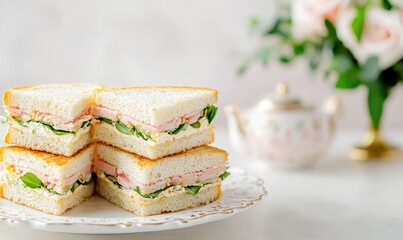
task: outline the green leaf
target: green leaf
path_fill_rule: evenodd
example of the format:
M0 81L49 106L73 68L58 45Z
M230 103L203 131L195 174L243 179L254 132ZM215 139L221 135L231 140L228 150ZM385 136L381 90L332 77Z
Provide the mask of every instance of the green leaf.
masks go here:
M340 54L340 55L334 57L333 62L333 69L340 73L345 73L349 71L357 70L357 68L354 64L352 60L348 55L344 54Z
M366 6L365 4L365 6L357 8L357 14L353 20L351 26L354 34L357 40L360 41L362 36L364 26L365 22Z
M33 120L29 120L29 122L34 122L42 124L42 125L50 130L56 135L62 135L71 134L75 135L77 133L70 131L60 130L56 129L51 125L47 123L41 121Z
M190 126L196 129L200 128L201 124L200 125L200 121L197 121L197 122L190 124Z
M185 188L186 192L192 195L196 195L199 191L202 186L188 186L186 187Z
M294 51L294 55L297 56L303 55L305 52L305 48L304 44L297 44L293 46Z
M368 58L364 65L362 67L362 76L363 80L368 81L376 81L379 77L381 72L378 66L378 57L376 56L370 56L372 57Z
M386 90L379 80L375 82L372 82L367 85L368 87L368 99L367 97L368 109L370 114L372 126L376 129L379 129L383 112L383 106L386 99L388 95Z
M135 133L135 129L134 127L130 128L123 123L119 121L115 123L115 128L121 133L128 135L133 135Z
M16 118L17 117L12 116L12 119L18 123L19 125L27 128L28 126L25 122L20 119Z
M266 32L265 34L268 35L274 34L278 34L282 32L281 30L282 20L280 17L275 23L271 26L270 27Z
M75 182L71 188L71 192L73 192L81 185L77 182Z
M8 119L8 116L4 115L0 115L0 123L4 124L7 123Z
M280 62L283 63L289 63L291 60L291 58L286 56L281 56L279 59Z
M46 188L48 187L43 187L43 189L45 189L47 191L52 194L59 195L64 195L62 194L57 192L52 189Z
M107 178L109 180L114 184L118 186L119 188L123 188L123 186L118 182L117 178L111 175L109 175L105 173L105 175Z
M231 173L230 173L226 171L219 176L220 177L222 181L228 177Z
M180 124L179 127L178 127L175 129L171 131L166 132L170 135L175 135L182 131L182 130L186 130L186 129L188 125L187 123L182 123L184 124Z
M237 73L238 75L242 75L245 74L249 66L249 64L244 64L242 65L238 68Z
M106 123L110 125L113 125L113 121L111 119L100 117L99 117L96 119L102 122Z
M88 185L90 184L97 179L97 175L93 172L91 175L90 179L86 180L82 180L82 179L77 180L77 182L81 185Z
M73 193L79 186L83 185L84 186L91 184L97 177L95 173L92 173L90 178L87 180L79 179L74 183L70 189Z
M216 115L218 110L218 107L216 107L212 105L208 105L205 109L204 111L204 115L207 119L209 124L211 124L211 123Z
M87 128L91 123L92 118L91 120L90 118L90 120L84 121L81 126L80 128L83 129Z
M339 73L338 79L337 79L335 87L339 89L353 89L358 87L361 83L361 81L357 78L356 74L349 71L345 73Z
M314 54L309 60L309 66L311 71L314 71L319 67L320 63L320 56L318 54Z
M270 49L266 47L267 48L264 48L255 53L255 59L260 61L264 67L265 66L269 63L268 62L270 54Z
M329 38L333 40L333 41L337 41L339 40L337 34L336 28L334 26L332 22L331 22L327 19L325 19L325 25L327 29Z
M166 189L168 188L165 188L157 191L153 193L147 194L143 194L138 186L134 189L139 195L140 195L145 198L150 198L152 199L158 197L161 193L162 192Z
M382 4L385 9L387 10L391 10L393 7L393 5L391 4L389 0L382 0Z
M150 138L144 134L137 128L135 128L135 132L137 137L140 138L141 138L146 141Z
M238 75L242 75L246 72L249 67L253 62L257 61L261 62L263 66L266 66L268 63L271 51L269 47L265 47L260 49L255 52L250 56L247 59L238 69L237 72Z
M44 187L44 185L40 179L34 174L30 172L28 172L21 176L20 178L23 183L27 186L34 189Z
M260 20L256 17L252 17L249 21L249 25L252 27L256 27L260 24Z

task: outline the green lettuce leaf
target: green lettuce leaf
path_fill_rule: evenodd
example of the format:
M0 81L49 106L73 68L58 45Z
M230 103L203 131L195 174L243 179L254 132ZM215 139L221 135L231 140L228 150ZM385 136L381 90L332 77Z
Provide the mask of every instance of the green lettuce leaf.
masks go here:
M196 195L198 193L202 186L201 185L199 186L186 186L185 188L186 192L192 195Z
M118 186L119 188L123 188L124 187L120 184L119 183L116 177L115 177L111 175L109 175L105 173L106 176L108 180L109 180L114 184Z
M196 129L200 128L201 124L199 120L197 122L190 124L190 126Z
M114 123L116 129L121 133L128 135L133 135L135 132L135 128L133 127L131 128L127 126L123 123L119 121Z
M70 189L73 192L80 186L82 185L85 186L90 184L97 178L95 173L92 173L90 179L87 180L79 179L74 183Z
M70 134L75 135L76 133L77 132L70 131L60 130L56 129L51 125L47 123L41 121L31 120L27 122L34 122L42 124L42 125L50 130L56 135L63 135Z
M20 126L25 127L27 128L28 126L25 122L20 119L16 118L17 117L12 116L12 119L17 122Z
M33 189L41 188L49 192L50 193L60 195L64 195L62 194L57 192L52 189L47 188L39 178L34 174L30 172L28 172L21 176L20 179L24 184L26 186ZM81 185L87 185L94 181L96 175L92 174L89 180L85 181L80 179L78 180L73 184L69 190L73 192Z
M219 176L220 177L222 181L228 177L231 173L230 173L226 171Z
M99 117L96 119L102 122L106 123L110 125L113 125L113 121L111 119L100 117Z
M176 128L176 129L166 132L170 135L175 135L182 131L182 130L186 130L188 125L188 123L182 123L184 124L180 124L179 127Z
M12 119L18 123L19 125L27 128L28 127L28 123L33 122L38 123L42 125L50 130L56 135L62 135L71 134L75 135L76 133L77 132L61 130L56 129L51 125L42 121L32 120L28 120L30 121L24 122L24 121L13 116Z
M149 198L152 199L158 197L162 192L168 188L169 188L169 187L159 190L153 193L147 194L142 193L139 187L137 186L134 190L140 195L145 198Z
M96 119L104 123L106 123L115 127L120 133L128 135L133 135L135 134L138 138L142 138L144 140L150 140L155 142L151 137L151 136L145 133L141 132L139 128L134 127L134 126L130 128L122 122L118 121L113 121L110 119L100 117Z
M27 187L34 189L44 187L44 185L42 181L34 174L30 172L28 172L21 176L20 179Z
M72 186L70 190L73 192L81 185L77 182L75 182Z
M204 116L208 119L208 123L211 124L211 123L215 117L217 113L218 109L218 107L212 105L208 105L205 109L204 112Z
M86 129L89 125L90 126L92 119L89 120L85 121L84 121L81 126L80 128L82 129Z
M4 124L7 123L8 119L8 116L6 115L0 115L0 123Z

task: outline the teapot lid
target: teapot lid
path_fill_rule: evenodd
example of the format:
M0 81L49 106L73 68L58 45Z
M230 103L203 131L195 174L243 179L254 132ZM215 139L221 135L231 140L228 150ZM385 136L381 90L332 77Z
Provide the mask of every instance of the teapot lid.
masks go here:
M283 83L279 83L276 87L276 93L271 95L264 99L260 101L257 105L258 109L266 111L279 110L295 111L302 110L311 110L312 108L308 106L303 105L299 99L291 95L289 95L289 90L287 84Z

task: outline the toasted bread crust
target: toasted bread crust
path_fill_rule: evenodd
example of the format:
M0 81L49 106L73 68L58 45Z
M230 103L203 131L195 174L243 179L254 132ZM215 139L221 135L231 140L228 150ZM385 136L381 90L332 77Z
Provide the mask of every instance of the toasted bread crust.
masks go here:
M190 90L195 90L210 91L214 93L214 97L216 102L218 101L218 91L210 88L199 87L181 86L127 86L129 87L111 88L107 88L99 89L95 90L95 98L99 92L109 92L125 90L134 90L153 89L171 89Z
M14 91L21 91L31 89L46 87L51 86L86 86L84 85L92 86L96 86L102 88L106 87L105 86L101 84L85 83L60 83L58 84L42 84L32 85L17 87L6 90L3 96L3 104L7 106L8 105L10 105L10 100Z
M10 140L11 142L10 136L11 138L11 128L9 127L8 126L7 131L4 137L4 142L8 144L11 144ZM1 149L3 149L2 147Z
M62 166L69 163L72 160L80 156L85 153L85 152L91 148L94 148L94 144L90 144L84 148L74 155L70 157L68 157L61 155L57 155L39 151L27 149L27 148L16 146L9 146L0 148L0 152L1 158L5 151L22 152L26 152L35 157L41 159L49 164L54 164L58 166Z
M185 156L191 156L196 153L201 152L207 152L212 153L219 154L225 158L227 161L228 157L228 153L226 151L213 147L206 145L198 147L188 150L189 151L182 152L157 159L153 160L147 158L139 155L122 150L118 148L113 147L115 151L130 154L132 160L135 161L140 168L141 169L159 164L162 162L167 160L167 159L176 157L180 155ZM102 143L96 143L96 144L95 148L96 148L103 145L104 146L112 147L112 146ZM99 158L107 162L107 159L103 159L99 156L96 156ZM97 152L95 149L95 154Z

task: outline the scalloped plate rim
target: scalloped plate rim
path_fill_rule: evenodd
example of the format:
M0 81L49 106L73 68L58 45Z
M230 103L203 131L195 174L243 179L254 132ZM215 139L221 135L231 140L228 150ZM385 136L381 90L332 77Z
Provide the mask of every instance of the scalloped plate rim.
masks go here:
M53 218L82 220L87 219L87 221L66 222L47 222L38 218L24 219L23 215L13 217L0 212L0 224L7 224L10 226L19 226L30 227L35 229L53 232L88 234L120 234L159 231L177 229L189 227L220 220L233 216L248 209L268 195L262 179L249 175L243 170L237 167L232 167L228 170L232 173L228 180L223 182L223 194L218 200L208 205L184 210L178 212L145 217L136 216L132 218L85 217L63 216L55 216L47 214L22 206L21 209L26 209L33 214L50 216L49 220ZM228 195L229 187L235 184L240 184L241 188L245 185L250 184L256 188L249 191L258 190L261 193L248 200L241 200L234 206L221 206L230 196ZM132 221L140 218L145 219L152 219L148 222L140 222ZM166 216L167 221L156 221L152 222L154 218L162 218ZM20 207L21 206L0 198L0 202L5 201L13 205ZM201 215L198 217L192 217L194 212L198 212L199 210ZM188 217L179 218L173 217L177 215L184 215ZM206 211L210 208L219 208L219 210ZM115 223L108 223L106 219L115 221ZM250 182L246 183L242 181L246 179ZM1 211L5 207L0 206ZM94 220L106 220L98 222ZM114 205L108 202L106 204ZM94 196L100 198L99 196Z

